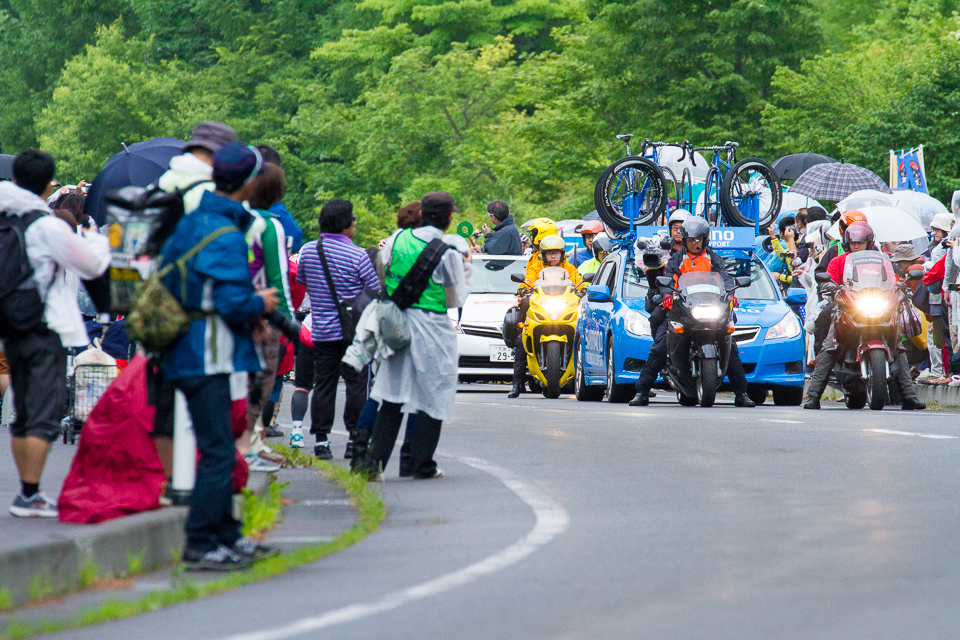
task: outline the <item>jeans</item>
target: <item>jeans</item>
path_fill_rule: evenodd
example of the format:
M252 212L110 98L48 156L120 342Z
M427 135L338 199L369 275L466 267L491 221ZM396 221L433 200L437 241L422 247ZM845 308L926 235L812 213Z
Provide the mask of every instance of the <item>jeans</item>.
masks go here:
M349 343L342 340L329 342L315 342L313 348L314 380L313 396L311 402L311 433L315 435L318 442L326 441L334 423L337 385L342 376L346 385L346 403L344 409L344 424L352 439L367 395L366 389L367 369L359 372L341 362Z
M186 524L187 548L202 553L213 550L221 544L231 548L240 537L240 523L232 516L233 474L235 462L235 447L230 418L231 405L229 375L217 375L185 378L173 381L185 395L193 424L200 456Z

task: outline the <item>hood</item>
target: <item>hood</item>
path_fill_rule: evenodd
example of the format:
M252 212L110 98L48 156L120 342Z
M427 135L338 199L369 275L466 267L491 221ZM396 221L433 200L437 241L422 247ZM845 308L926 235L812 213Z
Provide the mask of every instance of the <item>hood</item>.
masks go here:
M41 210L39 211L51 212L50 208L44 200L35 194L9 181L2 181L0 184L0 210L7 211L18 215L30 211Z
M203 193L200 206L196 212L211 212L220 214L228 218L245 234L247 233L254 221L254 215L242 204L234 201L226 197L218 195L211 191L207 191Z
M178 188L182 189L203 179L212 180L213 168L192 154L188 153L173 157L170 161L170 169L159 178L158 186L165 191L171 191Z
M250 224L245 234L248 244L252 246L253 242L261 235L266 228L266 222L261 214L261 210L250 211L251 215L251 219ZM268 212L266 215L270 215Z
M513 294L489 294L471 293L464 305L460 320L461 325L481 325L497 327L502 325L506 311L510 308L517 306L517 297Z

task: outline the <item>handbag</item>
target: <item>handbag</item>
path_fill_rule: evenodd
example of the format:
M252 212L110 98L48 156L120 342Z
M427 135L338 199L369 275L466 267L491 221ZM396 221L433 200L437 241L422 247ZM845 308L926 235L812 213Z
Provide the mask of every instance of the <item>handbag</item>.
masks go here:
M331 295L337 309L343 340L352 343L356 333L356 328L360 317L367 305L377 297L376 292L364 285L359 293L354 297L341 300L337 294L330 270L323 251L322 238L317 239L317 249L325 274Z

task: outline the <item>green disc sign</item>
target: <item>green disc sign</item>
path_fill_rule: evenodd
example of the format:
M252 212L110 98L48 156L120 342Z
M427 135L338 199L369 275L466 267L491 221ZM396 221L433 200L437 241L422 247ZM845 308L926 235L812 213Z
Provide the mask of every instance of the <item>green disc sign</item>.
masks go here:
M474 228L472 224L468 221L462 221L457 225L456 230L458 235L464 238L469 238L474 233Z

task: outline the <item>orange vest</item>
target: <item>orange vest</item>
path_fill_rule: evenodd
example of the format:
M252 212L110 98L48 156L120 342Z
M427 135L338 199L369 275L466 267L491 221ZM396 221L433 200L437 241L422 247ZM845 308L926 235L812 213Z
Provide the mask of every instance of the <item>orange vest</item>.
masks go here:
M679 269L681 275L691 272L712 272L712 265L710 256L706 250L696 256L692 256L686 253L680 264ZM679 276L675 274L674 278L675 286L678 281Z

